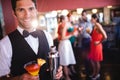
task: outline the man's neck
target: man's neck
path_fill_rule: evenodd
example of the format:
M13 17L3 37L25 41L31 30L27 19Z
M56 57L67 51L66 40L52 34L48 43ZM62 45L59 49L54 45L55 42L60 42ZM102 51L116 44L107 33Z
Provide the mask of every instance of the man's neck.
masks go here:
M20 28L29 32L32 32L37 30L33 27L29 28L26 28L19 26Z

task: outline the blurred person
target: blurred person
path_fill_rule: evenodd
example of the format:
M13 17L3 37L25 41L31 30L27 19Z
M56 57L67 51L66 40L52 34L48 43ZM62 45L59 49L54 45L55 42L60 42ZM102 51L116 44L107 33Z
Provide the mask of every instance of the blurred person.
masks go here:
M0 80L38 80L40 76L40 80L50 80L50 75L48 70L49 66L47 65L48 63L47 59L50 46L53 46L53 41L51 35L47 32L42 30L38 30L36 26L35 28L34 25L32 25L33 20L37 20L37 15L36 0L11 0L12 7L16 18L18 22L18 24L17 29L5 36L0 42ZM38 58L42 58L42 59L46 60L46 64L45 64L42 66L41 67L40 72L38 76L33 76L28 73L24 68L24 65L29 62L35 60L36 62ZM56 79L60 80L59 79L62 77L62 66L60 66L56 75Z
M77 29L77 28L74 24L72 17L72 12L69 12L67 15L67 26L71 27L67 30L70 32L78 30ZM72 46L74 52L75 43L76 39L76 35L75 37L74 35L69 38L69 39L72 45Z
M0 22L0 41L3 37L3 32L1 20Z
M92 77L92 80L98 80L96 79L100 77L99 70L100 72L100 61L104 60L103 59L103 54L102 50L103 52L102 43L106 38L107 40L107 36L106 33L102 27L103 26L99 23L99 19L97 15L98 14L92 14L91 22L92 22L94 26L93 29L91 36L91 37L90 52L88 56L89 60L90 59L92 70L93 70L91 75L89 76Z
M88 18L87 18L87 13L86 10L83 10L81 14L83 16L81 18L79 18L79 23L78 23L79 28L81 30L79 36L78 36L78 47L81 47L82 49L86 49L87 50L88 49L89 50L90 47L90 39L91 39L90 33L91 33L92 30L92 25L91 22L88 20ZM82 29L82 30L81 29Z
M120 52L120 20L115 26L115 34L116 46L119 50Z
M76 58L75 52L75 48L76 38L77 37L78 34L78 33L76 25L73 24L75 24L73 20L72 12L69 12L67 15L66 22L66 26L68 26L67 32L69 33L74 32L76 32L77 33L77 35L76 35L72 35L69 39L71 43L73 51L75 58ZM70 70L73 74L76 73L76 72L73 66L68 67L70 68Z
M71 80L70 76L69 75L70 72L68 71L70 71L68 67L70 65L73 69L73 65L77 64L76 63L76 62L73 51L69 38L74 35L77 35L77 32L73 32L69 31L70 26L67 25L67 18L65 16L61 15L60 18L60 22L58 26L58 34L59 44L58 49L60 57L60 63L63 67L63 69L65 76L65 80Z
M83 73L83 75L87 75L88 76L90 71L89 66L89 61L87 57L90 50L90 46L91 34L93 26L91 22L90 21L89 19L88 21L87 15L87 11L85 10L83 10L81 14L81 18L79 18L78 22L78 26L79 34L77 38L77 43L78 45L77 46L79 50L80 48L79 53L81 53L80 56L81 60L80 58L80 66L84 68L81 69L85 68L83 69L85 70L81 70L81 73Z

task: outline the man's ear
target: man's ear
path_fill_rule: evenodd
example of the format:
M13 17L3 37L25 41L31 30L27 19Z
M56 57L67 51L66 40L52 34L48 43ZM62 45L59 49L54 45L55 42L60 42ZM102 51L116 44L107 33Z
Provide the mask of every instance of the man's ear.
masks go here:
M16 17L16 15L14 11L12 11L12 15Z

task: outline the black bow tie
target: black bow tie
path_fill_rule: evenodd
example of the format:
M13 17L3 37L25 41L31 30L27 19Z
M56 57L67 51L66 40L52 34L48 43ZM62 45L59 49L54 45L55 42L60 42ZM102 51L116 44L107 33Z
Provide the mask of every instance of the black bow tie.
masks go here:
M24 30L23 33L24 38L25 37L29 37L27 36L31 35L36 38L37 36L38 38L37 31L31 32L29 33L28 31Z

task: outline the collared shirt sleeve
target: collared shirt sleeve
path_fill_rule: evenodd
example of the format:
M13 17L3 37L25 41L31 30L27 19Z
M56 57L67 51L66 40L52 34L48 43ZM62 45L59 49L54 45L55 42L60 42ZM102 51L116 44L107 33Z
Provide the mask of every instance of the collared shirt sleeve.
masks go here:
M1 41L0 39L0 77L6 75L10 73L10 69L12 56L12 46L10 40L8 36L4 37ZM52 46L53 46L53 39L51 35L49 35L51 34L45 31L44 32L48 41L49 47Z
M53 39L50 33L44 30L44 32L46 36L49 46L50 47L54 45L53 43Z
M10 69L11 63L12 53L11 44L9 39L8 36L4 37L0 42L0 76L2 76L6 75L10 73Z
M93 27L93 26L91 22L89 20L87 23L88 28L89 26L90 32L91 34Z

